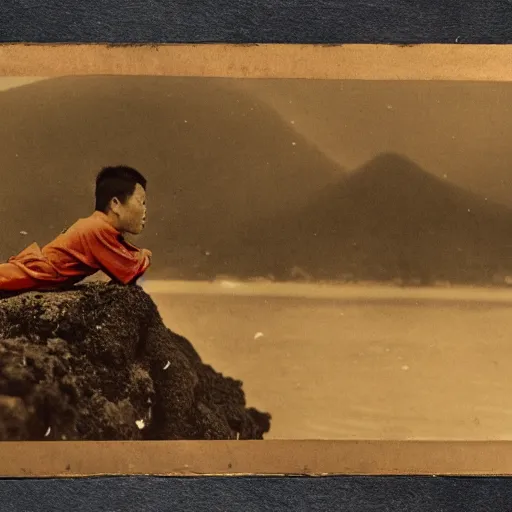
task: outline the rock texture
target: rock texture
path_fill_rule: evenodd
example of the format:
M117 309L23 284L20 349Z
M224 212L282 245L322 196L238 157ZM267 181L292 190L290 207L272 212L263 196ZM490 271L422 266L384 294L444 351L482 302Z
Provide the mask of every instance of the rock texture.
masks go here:
M270 415L246 406L242 382L222 375L204 363L190 342L166 328L153 301L140 287L100 283L90 283L65 290L46 292L32 292L0 298L0 440L126 440L149 439L261 439L270 428Z

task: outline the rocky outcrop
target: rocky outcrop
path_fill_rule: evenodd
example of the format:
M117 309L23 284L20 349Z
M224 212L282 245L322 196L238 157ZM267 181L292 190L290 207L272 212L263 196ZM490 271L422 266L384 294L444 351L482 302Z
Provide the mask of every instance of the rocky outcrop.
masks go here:
M140 287L100 283L91 283L60 291L25 293L0 299L0 440L126 440L149 439L262 439L270 427L270 415L246 406L242 382L222 375L203 362L191 343L165 326L153 301Z

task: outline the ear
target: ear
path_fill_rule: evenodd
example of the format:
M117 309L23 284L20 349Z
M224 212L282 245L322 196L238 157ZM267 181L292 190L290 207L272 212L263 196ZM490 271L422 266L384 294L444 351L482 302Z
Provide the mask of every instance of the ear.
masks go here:
M121 203L117 197L115 197L111 199L110 204L110 208L113 213L117 214L119 210Z

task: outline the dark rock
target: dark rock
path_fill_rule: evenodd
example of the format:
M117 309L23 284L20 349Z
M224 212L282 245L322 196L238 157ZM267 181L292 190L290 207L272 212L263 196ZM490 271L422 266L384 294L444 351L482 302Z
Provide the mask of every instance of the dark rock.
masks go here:
M95 283L77 286L65 291L31 292L0 298L0 440L74 439L79 440L194 439L261 439L270 428L270 415L246 407L241 381L225 377L203 362L190 342L165 327L155 304L140 287Z

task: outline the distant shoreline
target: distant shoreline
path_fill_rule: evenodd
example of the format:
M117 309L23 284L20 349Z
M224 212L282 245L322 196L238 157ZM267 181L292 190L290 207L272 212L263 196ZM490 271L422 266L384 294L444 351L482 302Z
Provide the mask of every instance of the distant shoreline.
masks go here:
M227 280L210 282L204 281L152 280L147 280L140 284L148 294L193 295L251 296L290 297L328 299L377 299L436 300L490 302L512 302L512 288L475 286L417 287L405 287L389 284L377 284L301 283L249 282L231 281Z

